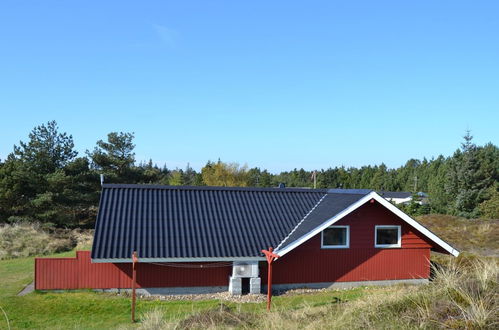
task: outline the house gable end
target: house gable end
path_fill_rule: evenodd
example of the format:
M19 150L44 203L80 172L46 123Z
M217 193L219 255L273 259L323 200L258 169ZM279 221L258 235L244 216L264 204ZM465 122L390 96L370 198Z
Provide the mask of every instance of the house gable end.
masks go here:
M459 251L454 248L415 220L410 217L388 201L375 192L371 192L339 213L308 232L299 238L285 245L281 244L279 248L274 252L281 256L286 254L323 231L326 228L337 223L342 219L370 201L376 201L403 221L416 231L413 232L420 234L434 247L436 251L450 254L455 256L459 256Z

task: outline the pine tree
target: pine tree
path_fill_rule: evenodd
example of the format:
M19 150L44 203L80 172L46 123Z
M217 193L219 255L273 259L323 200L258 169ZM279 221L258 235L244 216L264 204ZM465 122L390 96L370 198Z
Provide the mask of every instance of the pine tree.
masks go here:
M446 192L454 199L450 206L450 210L453 214L466 217L476 217L479 213L477 206L483 199L486 188L486 182L480 176L480 165L478 159L478 148L473 142L473 137L468 130L464 137L464 141L461 145L461 150L456 151L450 163L450 168L448 174L448 178L446 186Z
M134 151L135 145L133 142L134 137L134 133L112 132L107 135L107 141L99 140L97 141L97 145L92 152L87 150L87 154L92 162L92 167L101 173L106 175L106 181L122 183L136 183L139 178L139 174L134 166L135 162L135 155Z
M78 174L70 171L77 159L72 136L65 133L59 133L56 121L51 121L46 124L35 127L30 133L28 142L20 142L19 146L14 146L14 151L9 156L0 173L0 205L3 221L17 221L23 219L34 220L61 225L70 225L76 221L75 213L76 209L75 198L81 197L76 194L83 183L79 181ZM88 171L88 166L83 165L78 171ZM90 198L93 204L96 200Z

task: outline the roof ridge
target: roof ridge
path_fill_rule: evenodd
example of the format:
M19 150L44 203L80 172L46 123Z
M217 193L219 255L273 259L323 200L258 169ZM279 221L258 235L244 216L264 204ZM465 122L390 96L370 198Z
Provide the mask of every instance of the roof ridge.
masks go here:
M327 193L327 189L298 188L294 187L287 188L269 187L235 187L213 186L175 186L167 185L145 184L103 184L101 188L106 189L151 189L174 190L220 190L225 191L252 191L275 192L289 192L316 193Z
M326 192L321 198L312 208L300 221L290 232L278 245L274 250L278 250L281 245L290 237L310 214L315 210L328 194Z
M363 189L345 188L347 189L341 188L330 188L332 189L328 189L328 193L334 194L332 193L339 194L353 194L366 195L373 191L374 190L368 189Z

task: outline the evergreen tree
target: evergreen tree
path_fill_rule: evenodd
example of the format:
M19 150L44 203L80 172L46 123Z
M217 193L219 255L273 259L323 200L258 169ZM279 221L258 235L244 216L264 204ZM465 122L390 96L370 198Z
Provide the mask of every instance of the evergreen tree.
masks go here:
M369 188L375 190L385 190L389 189L386 186L388 177L387 168L386 166L383 162L380 166L376 166L374 169L374 173L370 183Z
M101 173L106 175L106 181L122 183L133 183L138 182L139 174L136 168L134 168L135 160L135 154L133 151L136 145L133 143L134 133L112 132L107 135L107 141L99 140L97 141L97 145L92 152L87 150L87 154L90 158L92 162L92 167Z
M167 183L168 179L167 178L168 172L167 168L160 169L157 165L153 163L152 158L146 163L142 163L135 169L138 173L138 178L136 183L155 184L161 184L162 182Z
M429 196L429 201L432 211L436 213L447 213L449 204L452 198L446 191L445 187L447 180L449 168L449 160L443 156L439 156L434 160L430 162L430 166L428 168L429 175L427 192Z
M496 184L488 189L487 194L487 199L482 202L479 206L480 212L482 217L486 219L499 219L499 185L496 181Z
M65 133L59 133L56 121L51 121L46 124L35 127L29 135L29 139L27 143L21 141L19 146L14 146L14 151L9 155L7 160L0 170L0 205L3 221L16 221L20 219L34 220L61 225L70 225L76 221L74 209L71 209L71 200L75 197L73 188L79 186L74 177L65 172L71 167L77 154L73 149L74 145L72 136Z
M106 182L160 184L276 187L280 182L289 187L313 187L312 172L302 168L273 174L264 169L241 167L236 163L208 162L199 173L188 165L185 169L168 170L165 166L161 169L151 161L135 165L133 133L111 132L105 141L99 140L93 152L87 151L87 157L77 157L72 136L65 133L60 133L55 120L36 127L31 131L27 142L21 141L7 158L0 162L0 222L24 220L50 223L60 226L70 226L91 223L95 218L100 190L99 173L106 174ZM409 159L402 167L390 169L384 164L373 166L328 168L317 173L317 188L361 188L378 190L428 192L430 206L422 206L415 202L403 207L408 212L415 215L430 212L446 213L469 217L497 218L499 201L499 148L491 143L481 147L474 144L471 135L468 131L460 148L450 157L441 156L428 160Z
M56 170L64 167L69 162L77 156L77 152L74 149L74 144L72 136L65 133L59 133L56 121L50 121L45 125L36 126L29 135L29 139L28 143L20 142L20 146L14 146L13 156L28 165L30 169L38 174L43 174L52 173Z
M490 182L488 178L484 178L480 170L480 164L478 156L478 147L472 142L473 137L468 130L464 137L464 141L461 145L461 150L456 151L450 163L450 168L448 174L448 178L446 186L446 192L453 197L453 203L450 204L449 209L453 214L468 217L475 217L479 214L478 205L483 201L485 190L488 188L486 183Z
M201 174L196 172L190 165L188 162L186 168L182 173L182 181L184 185L192 186L196 186L203 185L203 182Z

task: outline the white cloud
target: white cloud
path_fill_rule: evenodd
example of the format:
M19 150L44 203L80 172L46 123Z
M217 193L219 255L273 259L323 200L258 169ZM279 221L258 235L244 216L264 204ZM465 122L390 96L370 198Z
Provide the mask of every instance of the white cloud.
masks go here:
M178 34L175 30L166 27L158 24L153 24L153 26L158 36L164 44L171 48L175 47Z

